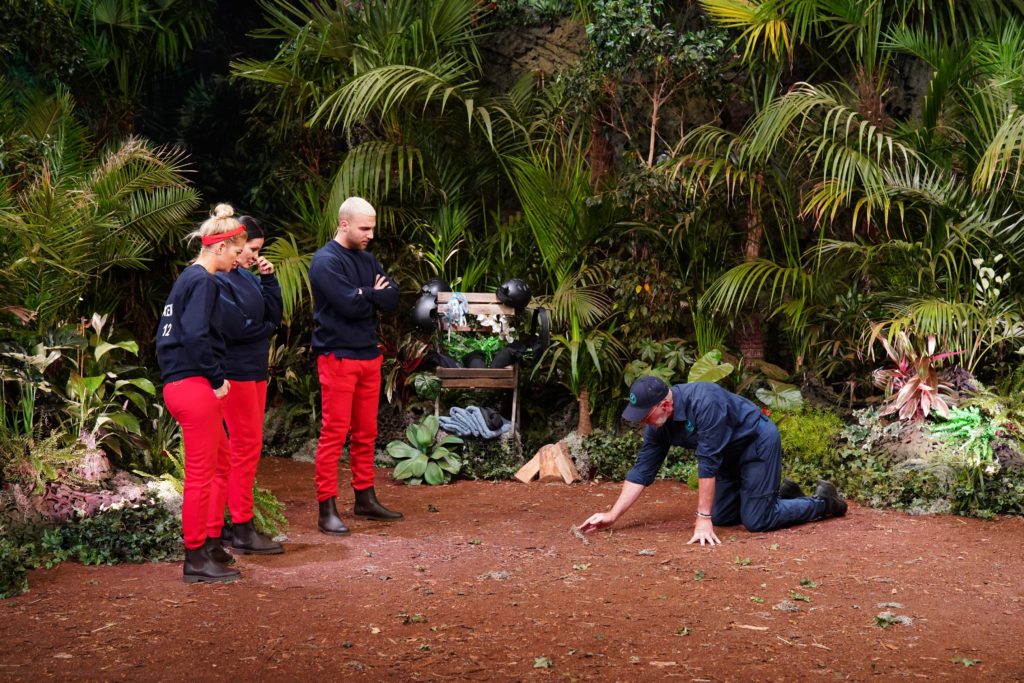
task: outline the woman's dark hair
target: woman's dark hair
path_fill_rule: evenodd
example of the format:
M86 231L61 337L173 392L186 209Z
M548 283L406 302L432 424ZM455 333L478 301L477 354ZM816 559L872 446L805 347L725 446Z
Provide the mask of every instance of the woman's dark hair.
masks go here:
M243 215L237 219L245 228L247 236L247 241L261 238L265 239L266 235L261 225L253 216Z

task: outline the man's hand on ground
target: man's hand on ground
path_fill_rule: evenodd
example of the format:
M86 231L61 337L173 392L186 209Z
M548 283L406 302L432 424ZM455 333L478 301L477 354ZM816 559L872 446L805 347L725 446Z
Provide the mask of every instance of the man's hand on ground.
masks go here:
M702 546L706 544L711 545L716 545L722 543L714 532L713 524L710 519L698 518L692 538L686 543L691 544L699 541Z
M596 513L586 520L579 528L580 532L587 533L609 527L616 521L609 513Z

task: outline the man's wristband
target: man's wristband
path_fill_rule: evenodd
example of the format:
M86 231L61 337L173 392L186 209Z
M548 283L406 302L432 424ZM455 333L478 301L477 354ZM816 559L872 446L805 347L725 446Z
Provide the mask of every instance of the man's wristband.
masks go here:
M695 515L699 518L707 519L711 519L712 515L708 513L703 513L698 511Z

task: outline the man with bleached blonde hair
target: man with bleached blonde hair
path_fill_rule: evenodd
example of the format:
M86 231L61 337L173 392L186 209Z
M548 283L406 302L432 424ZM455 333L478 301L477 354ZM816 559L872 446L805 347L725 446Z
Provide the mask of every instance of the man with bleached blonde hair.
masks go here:
M377 337L378 312L392 312L398 307L399 289L367 248L374 236L376 212L370 203L359 197L349 197L339 207L336 237L314 254L309 271L313 295L314 325L312 340L322 391L322 427L316 454L316 483L319 512L318 529L325 534L344 535L349 531L336 510L338 464L347 436L351 435L349 455L355 501L353 512L357 516L386 521L402 518L401 513L386 509L376 498L374 484L374 446L377 434L377 414L381 382L382 354Z

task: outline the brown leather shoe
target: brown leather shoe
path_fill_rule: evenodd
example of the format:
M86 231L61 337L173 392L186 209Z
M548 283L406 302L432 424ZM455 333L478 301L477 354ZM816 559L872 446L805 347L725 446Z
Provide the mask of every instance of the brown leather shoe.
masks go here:
M402 518L403 514L399 512L390 510L385 507L376 499L374 486L363 490L355 490L355 503L353 511L354 515L374 520L383 521L394 521Z
M240 572L212 559L204 547L192 550L186 549L183 570L183 581L187 583L208 582L226 582L240 579Z
M349 529L341 519L337 512L335 496L319 502L319 512L318 529L323 533L330 535L345 535L349 533Z
M245 523L233 525L231 547L244 554L268 555L275 554L280 554L284 552L282 545L256 530L251 519Z

